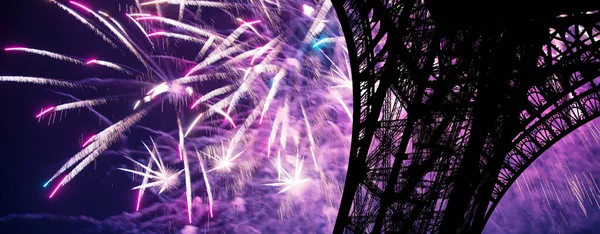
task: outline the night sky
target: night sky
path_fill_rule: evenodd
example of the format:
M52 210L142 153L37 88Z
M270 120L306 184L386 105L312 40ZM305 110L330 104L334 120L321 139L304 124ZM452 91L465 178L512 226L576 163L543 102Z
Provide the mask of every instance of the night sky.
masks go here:
M81 174L62 190L57 198L47 199L51 189L42 187L43 183L75 152L79 151L82 134L90 134L100 129L97 118L85 111L68 115L68 121L57 121L49 126L47 118L38 123L34 116L43 107L66 100L48 88L30 84L0 83L2 115L0 123L2 139L0 143L2 159L0 198L0 233L80 233L84 230L94 233L95 226L108 217L118 218L132 212L136 194L129 189L136 185L126 173L115 173L115 168L126 162L123 158L108 154ZM600 182L600 161L597 157L600 152L600 145L592 135L599 133L588 125L579 130L579 135L572 135L544 154L526 173L531 183L539 185L525 195L514 185L507 194L486 228L486 233L592 233L600 228L600 205L592 200L595 195L590 195L591 204L586 198L583 205L587 213L587 218L576 200L558 200L568 197L569 187L565 181L565 175L577 174L583 180L582 174L587 173ZM39 0L8 0L0 9L0 47L15 46L27 46L55 51L70 55L95 56L99 50L104 57L120 58L124 64L128 58L121 52L113 50L83 25L75 23L72 17L47 1ZM76 80L83 76L98 75L98 71L91 72L83 67L41 57L22 54L9 54L0 50L0 75L40 76ZM555 200L548 199L540 187L540 181L566 191ZM549 173L553 168L559 168L559 172ZM175 233L182 229L164 230Z
M33 215L29 218L14 218L13 214L42 214L49 213L70 216L85 215L99 220L127 211L131 211L135 198L130 191L133 183L128 175L121 173L113 174L115 166L124 161L120 158L115 157L97 161L96 169L85 170L79 179L72 181L72 186L67 186L56 201L48 199L49 189L41 188L44 183L73 153L78 151L83 133L100 129L98 119L85 111L81 113L74 112L68 121L57 122L49 126L47 119L39 123L34 116L41 108L66 100L48 88L27 84L0 84L1 104L5 109L0 126L3 132L1 147L3 157L2 182L5 186L0 191L0 233L61 233L48 230L60 230L64 233L69 233L69 229L77 230L77 226L65 219L57 217L50 217L40 220ZM95 56L99 50L104 55L118 58L124 57L122 53L115 51L84 26L74 21L71 16L47 1L37 0L12 0L0 7L0 44L3 48L9 46L27 46L57 51L65 54ZM7 75L43 76L74 80L81 79L81 76L93 74L82 67L42 57L13 54L8 56L3 50L0 54L0 74Z

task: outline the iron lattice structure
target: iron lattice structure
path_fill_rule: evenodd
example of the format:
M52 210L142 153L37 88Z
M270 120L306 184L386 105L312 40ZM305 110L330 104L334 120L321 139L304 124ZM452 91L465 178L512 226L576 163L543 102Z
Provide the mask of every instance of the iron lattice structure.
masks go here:
M600 115L600 15L598 2L570 7L560 6L544 12L502 12L509 17L494 15L487 17L478 10L460 12L464 17L454 19L448 12L459 11L446 2L405 0L348 0L334 2L349 48L354 86L354 118L351 151L348 172L334 232L368 233L480 233L492 212L512 183L542 152L573 130Z

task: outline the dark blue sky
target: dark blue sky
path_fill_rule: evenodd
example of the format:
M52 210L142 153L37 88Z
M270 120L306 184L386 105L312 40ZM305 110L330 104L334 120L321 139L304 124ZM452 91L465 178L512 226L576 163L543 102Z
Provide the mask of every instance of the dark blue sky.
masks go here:
M54 199L47 199L51 188L43 189L42 185L66 159L79 149L81 134L94 129L99 129L97 118L84 111L80 113L74 112L67 116L68 121L57 122L49 126L46 118L38 123L34 116L42 108L68 99L51 92L48 88L29 84L2 83L0 86L2 113L0 125L2 132L2 140L0 144L2 159L0 198L0 217L12 214L49 213L67 215L83 215L100 219L126 211L130 211L133 198L130 189L132 184L131 180L123 179L124 173L112 174L115 161L120 163L121 159L109 159L99 161L95 169L86 170ZM119 56L119 52L114 52L96 36L57 7L47 1L39 0L10 0L0 8L0 46L26 46L46 49L76 56L96 56L99 50L105 55ZM0 51L0 75L16 75L50 77L79 80L86 73L82 67L42 57L22 54L8 54L4 51ZM71 223L59 221L14 221L6 222L0 219L0 233L50 233L62 226L68 229Z

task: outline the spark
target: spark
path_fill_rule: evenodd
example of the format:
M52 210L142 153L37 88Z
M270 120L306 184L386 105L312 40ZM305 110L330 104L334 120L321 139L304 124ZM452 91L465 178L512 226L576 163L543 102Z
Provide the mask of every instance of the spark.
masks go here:
M83 63L81 60L68 56L48 51L30 48L20 47L10 47L3 50L8 51L20 51L35 54L49 57L54 59L61 60L77 64L83 65Z
M202 118L203 114L202 112L200 115L198 115L190 125L184 135L184 137L188 135L195 126L199 121Z
M138 198L136 204L136 212L140 209L141 200L146 188L154 187L159 188L158 194L162 193L176 187L178 183L178 177L183 171L176 172L169 169L164 164L154 140L151 139L153 146L152 150L144 143L142 142L144 146L150 155L150 159L147 165L144 165L128 157L125 157L145 171L144 172L121 168L118 169L136 175L143 176L142 184L133 188L134 189L138 189ZM154 163L159 170L152 169ZM149 178L153 180L152 182L148 183Z
M147 37L163 36L175 38L180 39L186 41L198 43L202 43L206 41L206 40L191 36L182 34L165 32L163 31L158 31L160 32L155 32L148 34L147 33Z
M315 143L311 128L306 112L303 106L301 104L301 109L304 119L308 137L309 139L310 146L309 147L316 171L318 172L319 171L319 167L317 163L316 157L314 151Z
M187 153L186 149L185 149L183 128L181 122L181 118L178 114L177 121L177 122L179 133L179 148L180 156L183 160L184 169L185 173L185 177L186 195L188 211L188 219L189 223L192 223L192 196L191 191L192 193L191 182L191 178L188 159Z
M261 20L257 20L249 22L247 22L241 19L241 18L237 18L235 19L242 23L241 27L242 26L246 26L250 28L255 34L261 37L262 37L261 33L254 27L251 25L256 24L257 24L261 22Z
M332 42L335 40L331 38L325 38L323 39L322 39L313 44L313 46L311 47L315 48L322 44Z
M129 13L131 14L126 14L132 17L143 17L152 16L151 14L141 13Z
M93 10L92 10L88 7L79 3L74 1L71 1L69 2L75 5L88 12L89 13L94 13Z
M9 82L26 83L30 83L42 85L46 85L59 86L72 88L81 87L81 86L72 82L47 78L37 77L12 76L0 76L0 82Z
M136 211L139 211L141 205L141 201L145 190L145 188L140 188L138 191L138 195L136 205ZM149 176L144 176L142 182L141 186L145 186L147 184ZM149 160L147 166L149 168L151 168L152 164L152 160ZM146 173L149 173L149 170L146 170Z
M81 148L82 146L82 148L86 146L90 143L95 140L95 136L97 135L93 135L87 139L82 145Z
M132 190L139 189L154 187L160 188L158 194L160 194L176 187L178 183L177 180L178 176L183 172L183 170L177 171L173 171L167 168L164 169L164 171L160 171L152 170L151 168L144 165L132 159L127 157L128 159L136 164L149 172L141 172L124 168L118 168L119 170L131 173L137 175L153 179L154 181L149 183L143 184L132 188Z
M37 115L34 117L38 118L47 113L55 109L55 107L50 107L42 111Z
M222 141L221 146L220 152L217 148L209 148L207 153L203 152L201 153L213 160L216 165L208 171L230 172L235 165L235 160L243 154L244 150L235 155L234 156L232 152L233 148L233 144L230 144L226 151Z
M63 184L64 180L65 181L67 177L66 175L61 181L55 188L49 196L49 198L52 198ZM45 185L44 187L48 186L46 185L51 181L48 181Z
M284 177L285 178L281 179L281 175L279 175L279 182L265 184L266 186L270 186L281 187L281 188L277 194L284 193L290 191L298 192L306 183L311 179L302 177L302 169L303 159L298 162L296 159L296 165L295 165L293 174L291 175L281 166L280 157L278 157L278 161L276 165L278 169L278 173L280 171L284 173Z
M200 98L194 102L190 107L190 109L193 109L203 101L202 98Z
M189 0L152 0L154 1L150 1L143 3L139 4L142 6L152 5L159 4L176 4L182 6L190 5L193 6L208 7L212 7L226 9L231 7L231 5L230 4L222 3L211 1ZM180 18L182 17L181 15Z
M97 14L89 8L79 3L74 1L70 1L70 3L83 9L89 13L90 13L96 18L102 22L106 27L110 29L111 32L124 44L126 48L128 48L130 52L135 55L142 64L147 67L148 65L140 53L139 53L131 42L109 22L104 19L104 18Z
M110 68L121 72L127 74L131 75L131 71L130 73L128 70L121 66L117 64L111 62L94 59L93 59L86 61L86 65L95 64Z
M161 84L155 87L148 92L147 95L149 95L151 98L152 99L158 95L166 92L169 91L169 86L165 83L161 83Z
M40 118L41 117L45 114L50 112L54 112L72 109L84 107L90 107L105 104L107 103L107 99L95 99L91 100L85 100L62 104L54 107L50 107L44 110L37 115L36 114L36 118Z
M275 77L273 79L273 84L267 96L265 104L263 109L261 113L260 123L262 124L262 122L264 115L268 109L278 90L280 83L281 79L286 75L286 71L282 70L281 71L277 73Z
M200 165L204 180L208 196L209 200L209 209L210 217L213 217L213 199L212 192L208 178L207 173L205 169L204 164L201 159L200 154L198 151L196 151L198 159Z
M98 35L106 42L112 46L113 48L117 48L117 45L111 40L95 26L86 19L70 8L53 0L51 1L62 9L66 11L73 16L79 21L85 25L93 31Z
M339 97L337 97L337 99L343 108L350 120L352 121L353 118L352 113L349 108L343 100Z
M222 38L215 33L208 30L206 30L186 24L172 19L156 16L146 16L138 18L135 20L142 21L151 20L161 22L183 30L188 31L201 36L209 37L213 36L217 38L222 39Z
M236 128L235 121L234 123L233 119L229 116L230 115L224 112L220 109L218 108L214 108L215 111L219 114L223 115L229 122L232 126L234 128Z
M144 6L148 5L157 4L166 3L168 1L166 0L157 0L153 1L150 1L142 3L139 5Z
M149 171L151 173L145 173L133 170L122 168L117 168L120 170L145 177L154 179L156 181L137 186L131 190L153 187L160 187L159 194L170 189L174 188L177 184L177 179L179 175L183 172L183 170L176 172L167 169L163 172L156 171L132 159L128 158L128 159L144 169Z
M303 13L307 16L312 16L312 15L314 12L315 11L314 8L305 4L302 5L303 11Z
M140 30L147 38L149 36L147 32L139 22L132 17L139 16L151 16L148 14L126 14L126 15ZM149 41L150 43L152 42L150 41Z
M136 110L139 105L140 105L141 101L142 100L140 100L136 101L136 103L134 105L133 110Z

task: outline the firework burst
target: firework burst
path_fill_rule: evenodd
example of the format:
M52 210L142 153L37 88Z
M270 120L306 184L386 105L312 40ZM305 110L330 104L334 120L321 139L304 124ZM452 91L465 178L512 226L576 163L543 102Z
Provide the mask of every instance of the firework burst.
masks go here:
M123 119L87 139L82 146L82 150L69 159L46 183L44 187L66 173L52 191L51 198L81 171L116 142L123 138L129 129L138 126L157 140L173 143L176 154L160 154L160 148L152 141L152 149L143 143L150 159L135 160L133 155L125 155L138 169L118 168L141 177L141 184L133 188L139 191L136 210L140 210L140 201L147 187L158 194L169 191L178 191L183 173L188 222L193 223L194 196L208 196L210 213L213 217L214 190L226 191L231 197L241 194L245 185L256 179L264 188L279 187L272 194L292 192L301 195L310 184L320 184L328 207L337 207L330 190L337 187L347 153L352 115L350 111L351 89L347 54L330 1L309 2L252 0L243 2L233 1L178 1L139 1L127 7L127 12L103 12L76 1L51 1L116 49L127 51L139 66L131 67L112 61L96 59L85 59L43 50L24 47L7 47L5 53L26 53L71 63L78 66L98 66L118 72L130 80L130 84L141 91L141 96L110 94L87 100L78 100L42 109L35 118L51 118L55 114L78 108L94 108L101 105L107 106L113 101L130 103L133 109L119 111L130 114ZM78 89L95 89L91 78L75 81L38 77L0 76L0 82L18 82ZM174 123L175 130L139 124L146 116L155 115L160 106L161 121ZM222 22L214 25L207 23L208 11ZM104 85L123 85L113 79L102 79ZM204 189L198 188L194 182L201 174ZM197 158L189 157L192 148L196 149ZM268 162L275 162L275 167L270 167ZM333 189L335 195L340 189Z

